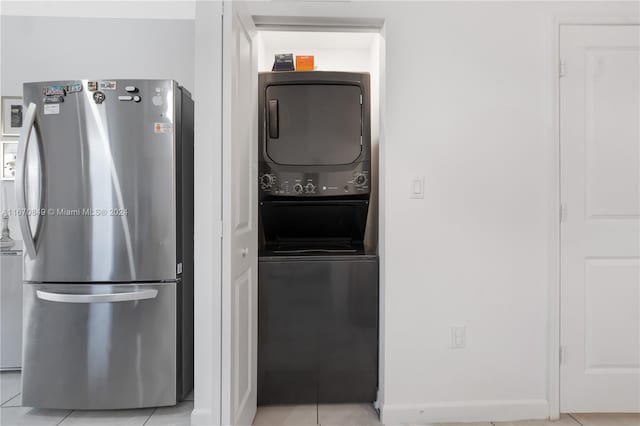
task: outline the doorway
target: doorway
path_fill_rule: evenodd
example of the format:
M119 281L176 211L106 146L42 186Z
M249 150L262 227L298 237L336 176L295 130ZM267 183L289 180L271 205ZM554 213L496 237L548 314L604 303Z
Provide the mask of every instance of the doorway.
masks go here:
M222 253L221 276L222 288L220 302L222 315L220 319L222 331L220 369L221 386L220 403L220 416L222 424L250 424L256 412L257 354L257 266L258 222L257 218L258 168L257 143L258 117L258 72L263 69L270 70L273 52L268 49L283 49L287 53L298 53L291 44L295 44L317 58L317 69L323 70L330 66L335 70L354 70L353 58L359 58L371 75L372 98L371 103L372 140L377 155L378 143L381 139L380 106L384 44L380 36L381 26L363 26L361 21L355 28L339 28L309 24L310 31L299 31L308 28L294 25L296 18L291 18L296 31L279 21L276 26L250 15L242 2L225 2L223 6L222 27L222 147L221 151L222 175ZM383 247L383 233L377 219L380 212L370 209L375 218L369 221L368 241L379 241L378 247ZM314 48L299 42L313 36L324 44ZM362 32L376 42L364 45L357 37ZM271 42L268 33L288 44L283 46L277 42ZM380 279L380 299L384 300L384 280ZM205 413L199 413L196 406L197 422L203 423ZM383 331L384 306L381 302L380 323ZM384 181L383 168L377 169L380 181ZM376 198L382 199L384 195L376 186ZM384 336L380 335L380 348L384 348ZM384 278L384 260L380 272ZM346 53L350 40L352 49ZM333 38L333 43L327 42L327 38Z
M639 412L640 393L640 103L640 25L560 25L560 73L559 88L561 225L560 230L560 326L561 362L560 369L560 411L567 412Z
M380 130L380 108L381 52L383 44L379 31L368 30L360 32L348 31L343 28L321 28L315 27L290 29L279 25L275 27L260 25L258 29L256 39L258 54L258 72L271 72L275 54L290 53L294 55L314 55L315 71L366 73L370 74L371 136L371 169L373 177L371 191L370 206L368 213L365 242L366 252L377 251L379 236L379 212L378 208L380 172L379 164ZM260 407L256 419L256 424L267 424L273 421L273 416L281 415L283 410L289 409L301 416L305 424L332 421L326 416L335 416L338 411L336 407L315 404L283 408L270 406ZM354 414L369 421L378 417L373 403L352 405ZM374 372L373 377L374 383L371 403L375 398L375 382L377 378ZM266 354L258 352L258 359ZM283 145L282 136L277 144ZM346 406L340 406L343 411ZM262 398L264 404L264 392Z

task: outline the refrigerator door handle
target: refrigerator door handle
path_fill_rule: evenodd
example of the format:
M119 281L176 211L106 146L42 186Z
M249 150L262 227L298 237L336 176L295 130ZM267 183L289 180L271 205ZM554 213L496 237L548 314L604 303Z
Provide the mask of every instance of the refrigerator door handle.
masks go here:
M26 198L25 190L26 190L25 180L26 176L26 157L29 143L33 129L36 123L36 104L30 103L26 111L23 130L20 135L18 146L18 154L17 158L19 166L16 171L16 187L17 208L22 211L18 213L19 224L25 249L28 255L33 259L36 255L36 243L35 239L39 231L43 217L39 218L35 233L32 233L30 224L28 220ZM40 168L40 184L38 200L39 202L39 212L43 208L44 196L44 171L42 166L43 158L42 146L40 146L39 156Z
M156 298L158 291L154 289L145 290L130 292L103 294L84 294L58 293L48 292L40 290L36 291L37 297L42 300L63 303L104 303L123 302L143 300Z

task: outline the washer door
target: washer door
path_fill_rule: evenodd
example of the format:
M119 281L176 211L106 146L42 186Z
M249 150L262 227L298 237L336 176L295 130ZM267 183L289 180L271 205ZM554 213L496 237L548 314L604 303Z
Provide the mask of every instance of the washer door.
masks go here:
M24 284L23 371L23 405L42 408L75 409L118 409L168 405L176 404L176 283L158 284L87 285L81 284Z
M262 203L260 210L260 217L267 251L280 254L288 254L317 252L336 253L354 253L362 251L368 210L368 200L335 200L325 201L313 200L279 201L266 201Z

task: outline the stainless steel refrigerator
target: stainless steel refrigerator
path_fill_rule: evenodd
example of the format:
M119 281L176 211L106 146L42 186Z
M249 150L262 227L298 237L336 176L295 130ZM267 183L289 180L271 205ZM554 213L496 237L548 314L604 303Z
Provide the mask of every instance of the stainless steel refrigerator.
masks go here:
M193 387L193 102L189 92L172 80L73 80L24 83L24 122L18 150L16 185L19 221L24 242L24 279L22 404L26 406L74 409L116 409L171 405L184 398Z

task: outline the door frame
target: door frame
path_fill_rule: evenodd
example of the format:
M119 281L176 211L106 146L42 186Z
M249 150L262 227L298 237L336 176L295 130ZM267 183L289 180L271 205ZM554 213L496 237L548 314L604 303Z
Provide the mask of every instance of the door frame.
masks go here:
M194 226L198 231L194 233L194 264L195 268L194 287L195 291L194 308L194 366L196 373L194 379L194 408L191 414L191 425L220 425L221 413L222 300L222 171L222 65L222 2L196 2L195 19L195 77L194 98L197 105L195 109L194 138L195 149L194 168Z
M195 130L196 156L195 161L196 193L201 195L195 199L196 212L195 223L200 231L194 235L196 251L196 274L195 325L196 338L195 365L197 372L194 387L196 398L191 416L191 425L220 425L222 418L222 246L222 166L223 150L222 105L223 86L217 82L222 81L223 2L197 2L195 16L195 49L197 102ZM327 18L312 16L293 16L279 19L275 16L261 17L251 16L254 24L259 31L266 21L273 27L280 25L281 29L293 29L295 22L301 21L305 24L297 27L316 31L375 32L380 33L379 60L380 69L379 118L379 189L378 242L380 261L380 307L379 384L378 405L382 407L384 383L384 254L385 218L384 197L385 189L384 144L385 86L385 18Z
M379 35L378 58L378 154L377 174L378 182L377 243L379 262L379 292L378 325L379 329L378 342L378 394L373 406L380 411L381 417L384 404L385 360L385 245L386 191L386 140L385 136L386 86L386 21L384 17L362 18L353 17L337 18L308 15L276 16L266 15L252 15L258 34L262 31L323 32L366 33L374 33Z
M551 138L552 143L551 150L550 168L548 174L550 182L549 217L549 288L547 374L547 396L549 407L549 416L553 421L560 418L560 386L561 342L560 338L561 316L560 310L561 304L560 296L561 288L561 199L560 122L560 31L562 26L599 25L615 26L620 25L640 25L640 19L633 17L614 17L600 16L594 17L554 16L548 24L552 33L549 59L547 83L550 88L551 104L549 121L552 133Z

